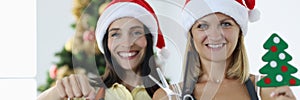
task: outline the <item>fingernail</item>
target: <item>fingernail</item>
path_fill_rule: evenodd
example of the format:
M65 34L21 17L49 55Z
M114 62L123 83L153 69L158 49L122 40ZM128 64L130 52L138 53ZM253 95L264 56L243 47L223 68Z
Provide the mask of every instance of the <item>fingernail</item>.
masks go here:
M275 96L275 92L272 92L270 95L270 97L274 97Z

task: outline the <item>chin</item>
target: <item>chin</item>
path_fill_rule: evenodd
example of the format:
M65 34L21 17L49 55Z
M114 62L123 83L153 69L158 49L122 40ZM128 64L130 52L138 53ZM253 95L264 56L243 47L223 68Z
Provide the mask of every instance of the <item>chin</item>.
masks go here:
M136 66L136 64L121 64L121 67L125 70L131 70L137 68L132 66Z

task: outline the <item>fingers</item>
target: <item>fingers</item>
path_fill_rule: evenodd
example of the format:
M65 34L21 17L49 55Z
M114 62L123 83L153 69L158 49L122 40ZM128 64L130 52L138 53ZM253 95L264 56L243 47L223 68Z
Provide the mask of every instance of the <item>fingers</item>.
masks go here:
M91 91L91 87L92 88L89 83L88 80L88 78L84 75L78 75L78 80L79 78L78 82L79 80L79 84L81 87L82 93L84 97L87 97Z
M95 100L96 96L96 93L94 89L92 87L91 91L86 98L88 100Z
M63 98L67 96L65 90L64 86L63 85L62 80L57 80L56 83L56 89L58 92L61 98Z
M79 81L77 77L78 76L73 74L71 75L70 75L69 79L71 87L76 98L77 97L81 97L82 95L82 93L78 84L78 80Z
M289 87L287 86L281 86L283 87L278 87L269 95L273 98L276 98L276 100L295 100L296 99L293 93Z
M63 87L64 85L65 93L66 93L68 97L73 98L74 97L72 87L70 83L69 84L69 79L70 78L66 77L62 79Z
M67 98L82 97L82 96L85 97L94 98L95 97L95 91L92 90L94 90L90 85L88 79L85 75L75 75L73 74L68 77L64 77L63 79L59 80L57 80L56 85L57 90L61 98L62 98L68 97ZM92 97L93 95L94 97Z
M283 96L279 96L278 98L277 96L275 100L294 100L287 97Z

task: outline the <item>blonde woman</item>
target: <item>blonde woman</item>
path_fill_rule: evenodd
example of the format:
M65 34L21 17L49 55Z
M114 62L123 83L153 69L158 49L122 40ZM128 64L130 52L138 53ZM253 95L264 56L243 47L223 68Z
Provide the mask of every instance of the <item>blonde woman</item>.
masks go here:
M249 73L249 68L248 61L244 44L244 38L247 33L248 26L248 21L257 21L258 16L254 9L255 0L190 0L185 6L183 11L184 23L184 27L187 31L186 34L190 43L188 52L197 52L197 64L195 64L196 69L193 73L197 74L193 86L189 86L185 83L180 84L183 89L182 94L187 90L187 91L192 90L189 95L190 99L203 100L256 100L260 99L265 100L296 100L294 94L288 86L269 88L258 88L255 84L260 77L258 77ZM165 92L160 88L154 95L153 99L156 100L167 99ZM178 98L184 98L185 94ZM187 89L185 87L193 87Z

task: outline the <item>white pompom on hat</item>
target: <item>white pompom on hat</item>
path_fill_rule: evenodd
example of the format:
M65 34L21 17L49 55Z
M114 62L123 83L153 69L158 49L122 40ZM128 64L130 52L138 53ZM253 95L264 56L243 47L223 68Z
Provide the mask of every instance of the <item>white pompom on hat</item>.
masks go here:
M258 10L254 8L255 4L255 0L186 0L186 2L184 6L182 14L183 14L183 24L186 31L190 31L189 30L195 22L197 20L209 14L220 12L233 18L237 23L240 27L243 33L243 35L247 35L248 25L248 21L250 22L254 22L260 19L260 14Z
M104 51L102 43L104 36L110 24L114 21L120 18L126 17L130 17L138 19L141 22L148 28L151 33L153 37L153 44L159 49L163 49L165 46L165 44L163 36L161 30L160 30L157 17L154 11L150 5L144 0L113 0L105 9L104 11L99 18L98 23L97 21L96 35L96 39L100 50L104 55Z

